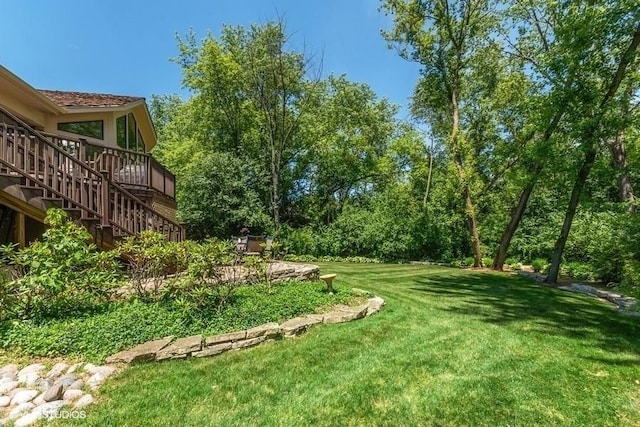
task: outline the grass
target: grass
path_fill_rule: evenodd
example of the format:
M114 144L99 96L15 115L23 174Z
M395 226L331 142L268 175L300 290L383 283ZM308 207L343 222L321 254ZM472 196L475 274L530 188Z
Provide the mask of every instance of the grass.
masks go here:
M132 366L101 389L98 404L88 408L88 418L77 422L83 425L171 426L270 425L423 425L452 426L563 425L586 426L640 425L640 346L638 320L620 317L609 306L588 297L543 287L522 278L494 273L419 266L323 264L323 272L337 272L339 285L368 289L385 298L387 305L378 315L354 323L318 326L300 338L275 342L241 352L228 353L215 358Z

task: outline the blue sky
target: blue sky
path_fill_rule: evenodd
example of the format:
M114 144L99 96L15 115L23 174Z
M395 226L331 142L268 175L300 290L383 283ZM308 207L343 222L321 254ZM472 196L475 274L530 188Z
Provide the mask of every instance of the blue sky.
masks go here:
M188 95L181 87L180 67L168 60L177 53L175 34L183 35L192 27L198 36L203 36L210 30L217 35L223 24L244 25L264 23L282 16L297 45L306 47L306 51L323 56L323 73L346 74L350 80L369 84L377 94L403 106L400 117L406 118L406 105L418 75L418 66L403 60L393 51L388 49L379 31L390 26L390 20L378 11L379 0L185 0L179 1L157 0L20 0L3 3L3 23L0 27L0 63L37 88L113 93L148 97L152 94L177 93Z

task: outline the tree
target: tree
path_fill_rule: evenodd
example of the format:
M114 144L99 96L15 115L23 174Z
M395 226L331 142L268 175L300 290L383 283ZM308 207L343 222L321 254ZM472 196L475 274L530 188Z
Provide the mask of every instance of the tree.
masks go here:
M434 132L443 135L460 185L474 259L474 266L481 266L482 254L476 207L474 199L474 159L484 141L474 140L470 127L465 128L471 121L464 121L464 109L468 109L476 85L470 76L492 77L487 73L473 73L474 67L490 57L486 51L496 52L491 36L496 24L495 3L491 0L386 0L381 8L387 13L393 15L394 28L383 33L389 43L395 45L403 58L420 63L423 67L413 100L413 111L416 116L429 121Z
M269 203L275 228L280 226L283 199L289 188L283 188L282 178L286 168L295 163L303 147L300 135L300 122L310 104L309 93L319 80L311 57L288 48L289 39L282 22L254 25L247 30L241 27L223 27L219 41L209 34L199 46L191 32L184 40L179 39L180 54L177 59L184 71L184 85L193 91L201 104L201 109L209 113L221 115L224 126L214 130L220 141L230 141L230 146L226 149L257 154L268 172Z

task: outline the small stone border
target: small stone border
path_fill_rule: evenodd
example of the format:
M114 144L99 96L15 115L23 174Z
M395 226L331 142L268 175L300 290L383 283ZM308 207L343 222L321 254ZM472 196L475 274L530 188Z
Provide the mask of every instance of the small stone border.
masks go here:
M12 423L17 427L23 427L31 425L42 419L48 419L56 417L61 411L67 411L70 417L81 416L84 407L94 402L94 397L90 394L101 386L105 380L117 371L117 367L107 365L101 366L79 363L69 365L63 362L58 362L48 371L43 363L35 363L21 368L16 364L9 364L0 368L0 412L2 416L0 422L2 426Z
M635 298L625 296L621 294L606 290L602 290L586 284L578 283L573 283L569 285L553 286L554 288L566 291L575 292L591 296L595 298L602 299L615 305L619 313L631 316L640 316L640 312L638 312L638 305ZM519 270L518 275L534 279L536 282L543 283L546 276L540 273L535 273L520 271Z
M205 337L198 335L176 339L171 336L141 344L108 357L105 361L110 364L117 363L131 363L145 361L160 361L170 359L184 359L188 357L205 357L214 356L227 351L251 347L276 339L295 337L304 333L309 327L322 323L326 324L347 322L367 317L380 311L385 302L382 298L375 296L362 305L352 307L348 306L340 306L330 312L322 314L312 314L288 320L281 324L273 322L264 324L250 329ZM353 291L364 292L359 290Z

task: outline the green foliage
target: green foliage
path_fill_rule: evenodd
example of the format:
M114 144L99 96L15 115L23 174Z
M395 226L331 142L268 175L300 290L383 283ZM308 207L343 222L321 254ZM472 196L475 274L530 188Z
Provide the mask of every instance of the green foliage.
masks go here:
M168 335L183 336L198 334L210 335L247 328L271 321L279 322L338 303L348 303L352 293L338 284L334 296L323 292L325 284L317 282L300 282L292 281L271 286L261 285L242 286L236 289L236 299L219 311L216 307L189 312L177 301L157 301L150 303L134 300L112 303L94 312L68 319L51 319L39 322L31 321L14 322L6 321L0 325L0 340L2 348L32 356L73 356L84 357L99 362L109 355L143 342Z
M7 246L0 248L1 255L5 264L2 283L3 291L1 314L6 318L40 318L64 316L107 301L119 278L120 269L114 253L99 251L91 241L91 236L86 230L70 221L64 211L57 209L49 209L45 221L49 227L40 240L20 250L13 246Z
M561 269L561 273L571 278L579 280L592 281L597 279L597 274L594 267L591 264L574 261L562 264Z
M493 264L493 259L491 258L482 258L482 266L486 268L490 268Z
M622 273L621 288L624 292L630 294L636 298L640 298L640 261L627 261L624 266Z
M531 264L534 271L537 272L544 272L547 268L549 264L545 259L539 258L537 258L533 260Z
M185 270L189 264L193 243L189 242L169 244L164 234L153 231L144 231L136 235L128 236L120 242L117 248L117 254L127 260L128 272L130 282L138 297L142 299L152 299L158 297L162 283L170 274L179 273Z
M324 262L347 263L361 263L378 264L383 262L378 259L359 256L350 257L332 256L321 256L317 257L312 255L299 255L289 254L284 257L284 261L299 262L303 263L318 262Z

